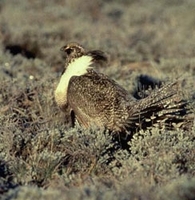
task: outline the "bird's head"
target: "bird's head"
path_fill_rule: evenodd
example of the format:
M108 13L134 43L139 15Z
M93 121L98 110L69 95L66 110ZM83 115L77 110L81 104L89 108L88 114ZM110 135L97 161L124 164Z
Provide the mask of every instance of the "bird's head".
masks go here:
M80 57L85 54L85 49L80 45L77 43L74 42L70 43L62 47L60 50L65 52L69 58L75 58Z
M67 54L66 62L65 63L65 67L62 73L63 74L67 69L68 68L70 69L71 67L71 70L82 69L82 67L88 69L88 68L92 68L92 64L94 67L94 64L100 64L100 65L106 62L107 62L107 57L105 53L103 51L97 50L88 51L84 49L81 45L75 42L71 42L59 49Z

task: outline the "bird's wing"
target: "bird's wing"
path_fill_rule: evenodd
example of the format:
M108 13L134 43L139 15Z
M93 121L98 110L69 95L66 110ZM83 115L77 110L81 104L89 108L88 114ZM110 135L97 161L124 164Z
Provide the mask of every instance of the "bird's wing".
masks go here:
M128 116L125 112L128 105L127 105L130 99L126 90L119 86L115 81L111 80L106 76L102 74L97 73L92 70L86 74L81 76L75 76L70 79L68 90L68 102L71 107L75 113L78 120L83 126L87 127L92 124L102 127L106 127L110 129L120 129L124 117L124 122Z

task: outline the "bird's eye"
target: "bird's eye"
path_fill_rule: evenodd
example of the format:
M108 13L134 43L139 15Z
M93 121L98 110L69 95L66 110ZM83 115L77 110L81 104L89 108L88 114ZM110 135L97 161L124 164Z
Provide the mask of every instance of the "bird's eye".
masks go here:
M71 48L70 48L66 50L66 52L69 56L71 54L72 50Z

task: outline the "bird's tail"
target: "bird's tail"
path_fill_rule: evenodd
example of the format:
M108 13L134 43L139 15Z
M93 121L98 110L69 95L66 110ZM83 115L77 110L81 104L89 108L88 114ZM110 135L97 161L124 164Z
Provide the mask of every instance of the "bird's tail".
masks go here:
M140 129L145 129L152 126L165 126L170 128L176 126L176 125L181 126L185 123L186 123L186 114L189 113L188 102L184 100L181 88L181 81L175 81L177 82L170 83L155 91L154 91L147 97L138 101L137 102L133 107L131 105L129 108L129 118L127 123L127 127L131 127L131 132L136 131Z

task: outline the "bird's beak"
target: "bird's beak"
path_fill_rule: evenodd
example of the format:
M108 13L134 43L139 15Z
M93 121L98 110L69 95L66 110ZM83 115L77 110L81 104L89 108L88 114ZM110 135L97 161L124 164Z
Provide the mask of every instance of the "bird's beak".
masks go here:
M60 51L66 51L67 47L68 46L64 46L60 48Z

